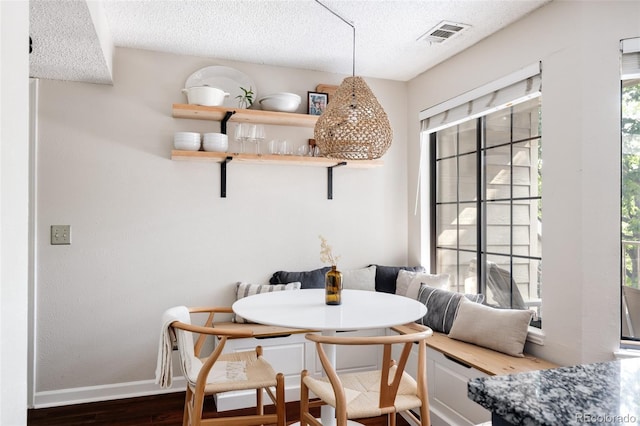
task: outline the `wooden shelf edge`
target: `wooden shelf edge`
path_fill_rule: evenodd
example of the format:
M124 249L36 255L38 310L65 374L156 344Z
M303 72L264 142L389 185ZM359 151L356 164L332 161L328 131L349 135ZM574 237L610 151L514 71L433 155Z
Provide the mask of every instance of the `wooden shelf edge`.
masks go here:
M306 127L314 127L318 117L313 115L283 112L243 109L239 108L221 107L212 107L188 104L173 104L172 109L172 116L175 118L198 119L204 120L221 121L224 117L226 112L230 111L235 112L228 121L280 125Z
M171 155L172 160L186 161L199 161L220 162L224 161L227 157L231 157L233 162L238 162L252 164L267 164L328 167L336 166L344 160L322 157L312 157L269 155L243 154L223 152L190 151L172 150ZM383 160L378 159L374 160L347 160L345 167L352 168L369 168L378 167L383 165Z
M216 152L194 151L172 150L171 153L171 160L191 160L200 161L217 162L221 162L227 157L232 155L225 152Z

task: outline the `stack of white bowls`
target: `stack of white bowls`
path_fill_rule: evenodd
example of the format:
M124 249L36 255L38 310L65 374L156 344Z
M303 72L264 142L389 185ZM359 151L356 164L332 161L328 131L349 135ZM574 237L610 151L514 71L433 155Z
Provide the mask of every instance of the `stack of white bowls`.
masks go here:
M201 137L200 133L192 132L175 132L174 137L174 147L176 150L195 151L200 150L201 144Z
M203 136L203 148L205 151L216 152L226 152L228 149L228 135L221 133L205 133Z

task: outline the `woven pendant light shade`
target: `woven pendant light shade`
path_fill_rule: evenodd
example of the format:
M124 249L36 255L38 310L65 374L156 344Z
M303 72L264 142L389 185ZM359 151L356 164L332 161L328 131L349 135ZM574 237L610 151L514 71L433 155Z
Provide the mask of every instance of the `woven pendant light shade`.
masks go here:
M314 137L322 155L329 157L350 160L363 160L380 158L387 150L391 144L393 135L387 115L362 77L346 77L336 91L323 114L319 117L314 130Z

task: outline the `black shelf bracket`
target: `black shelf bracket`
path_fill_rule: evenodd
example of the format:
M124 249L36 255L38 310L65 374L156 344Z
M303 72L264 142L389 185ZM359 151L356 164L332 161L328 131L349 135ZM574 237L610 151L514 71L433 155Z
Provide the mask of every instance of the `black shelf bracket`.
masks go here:
M327 185L328 192L327 197L328 201L333 199L333 168L347 165L347 161L343 161L336 164L327 168L327 181L328 187Z
M233 111L226 111L225 115L221 121L221 133L226 134L227 134L227 123L233 114L235 114L235 110L231 110Z
M220 193L220 197L222 198L226 198L226 179L227 163L231 161L234 157L228 156L221 162L221 166Z

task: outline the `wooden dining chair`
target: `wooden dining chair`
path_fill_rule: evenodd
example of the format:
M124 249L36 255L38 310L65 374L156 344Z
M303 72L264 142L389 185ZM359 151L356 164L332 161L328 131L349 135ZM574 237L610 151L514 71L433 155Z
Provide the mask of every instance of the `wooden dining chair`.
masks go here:
M336 408L336 426L347 426L347 420L378 416L387 414L388 425L396 426L396 413L404 412L419 425L426 426L430 425L426 370L426 349L425 340L432 335L432 329L422 326L422 330L415 333L400 335L361 337L324 336L315 334L307 334L306 338L314 342L325 374L323 378L313 378L305 369L301 376L301 426L322 425L309 411L311 404L309 399L310 391L320 398L322 404L327 404ZM382 366L381 370L338 374L326 354L323 345L381 345L383 350ZM417 359L417 380L411 377L405 370L414 343L417 343L418 352ZM399 345L400 353L397 363L392 358L394 345ZM413 413L411 409L419 409L420 419Z
M187 382L183 421L183 426L218 425L249 426L268 424L275 424L285 426L285 400L284 377L282 373L275 373L272 367L262 356L262 349L259 345L254 350L241 352L223 353L227 339L252 337L253 333L249 330L227 329L215 327L214 317L215 313L233 313L231 307L216 307L214 308L188 308L188 314L183 321L172 321L170 326L176 339L183 374ZM204 397L228 391L256 389L256 411L254 415L232 417L228 416L202 419ZM275 405L275 414L264 414L263 393L265 391ZM191 314L209 313L203 326L193 325L190 320ZM218 341L207 357L202 354L206 339L213 337ZM194 334L198 335L194 345Z

